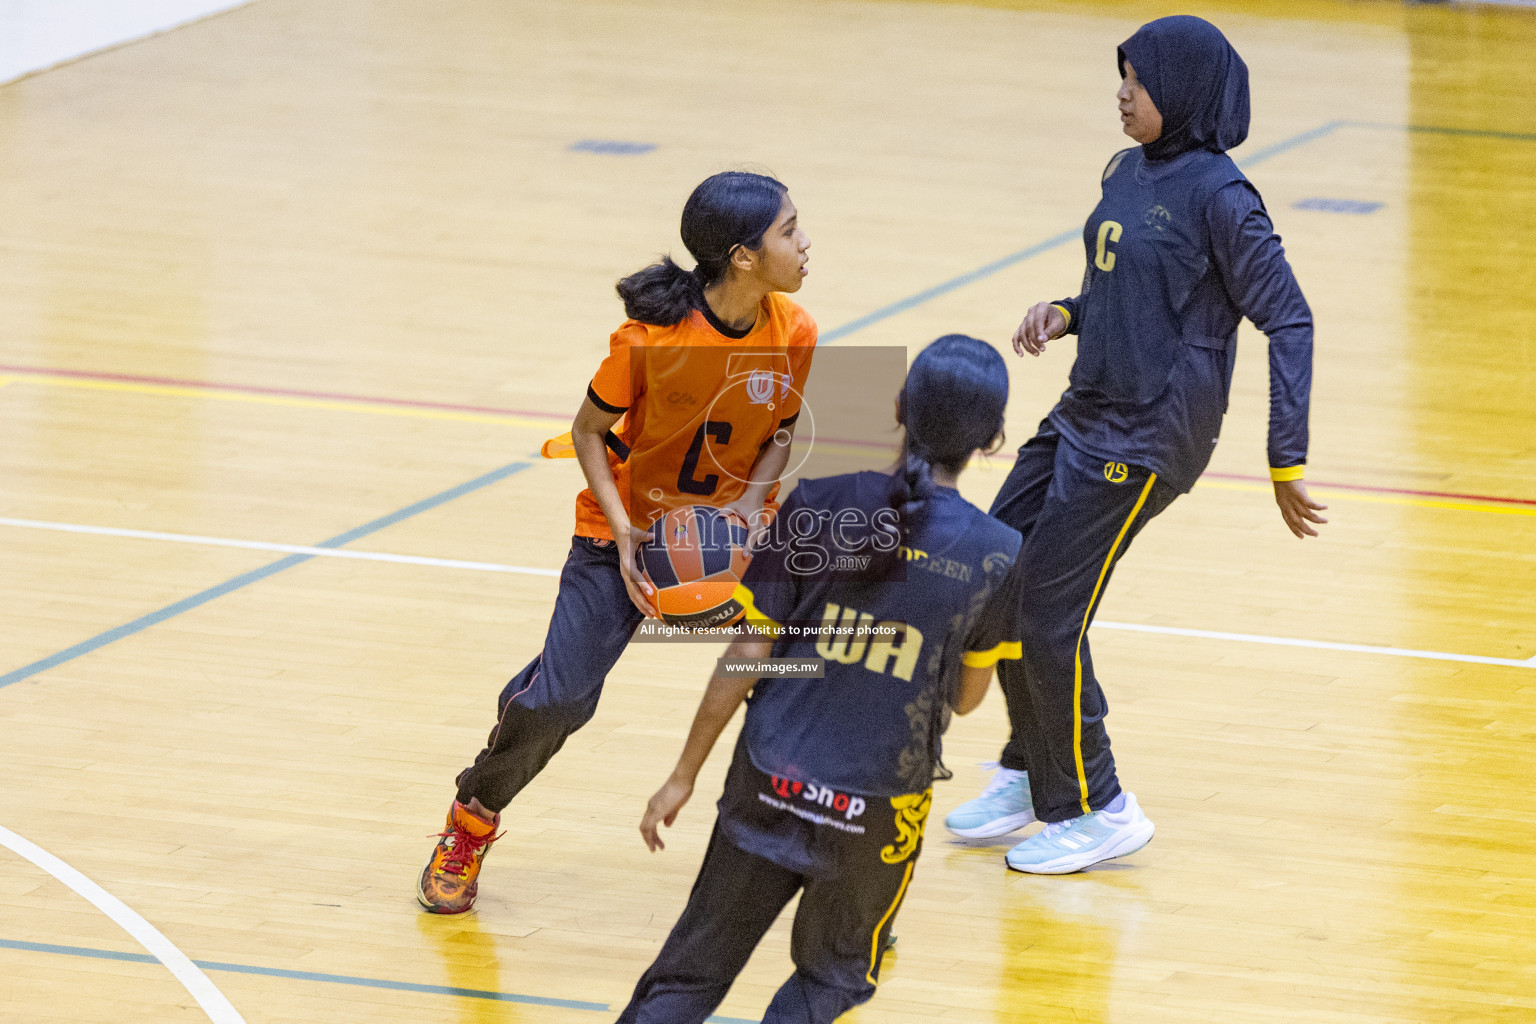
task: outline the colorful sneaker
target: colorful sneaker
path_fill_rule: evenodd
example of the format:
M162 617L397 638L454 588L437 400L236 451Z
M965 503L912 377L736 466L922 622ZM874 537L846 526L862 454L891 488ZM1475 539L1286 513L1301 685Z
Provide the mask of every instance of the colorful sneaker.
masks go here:
M1102 810L1062 822L1047 823L1042 830L1014 847L1006 856L1007 867L1017 871L1041 874L1062 874L1076 872L1100 862L1128 855L1142 849L1153 837L1156 827L1142 812L1133 794L1124 792L1125 804L1118 812Z
M430 912L441 914L462 913L472 908L478 889L478 875L485 855L491 846L501 836L494 834L499 822L499 814L489 822L483 819L455 800L448 814L445 828L431 858L421 873L418 888L418 901Z
M1027 773L999 766L990 782L980 796L957 807L945 817L945 827L952 833L963 838L987 838L1006 835L1036 820L1033 808Z

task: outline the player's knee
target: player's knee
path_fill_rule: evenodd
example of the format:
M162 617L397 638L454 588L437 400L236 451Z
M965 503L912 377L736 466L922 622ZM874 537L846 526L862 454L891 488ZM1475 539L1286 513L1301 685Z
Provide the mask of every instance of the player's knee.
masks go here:
M598 703L596 695L550 694L529 709L543 719L548 727L556 728L568 733L581 728L594 716Z
M563 706L562 710L568 729L573 732L589 722L595 714L597 703L594 699L590 701L572 702Z

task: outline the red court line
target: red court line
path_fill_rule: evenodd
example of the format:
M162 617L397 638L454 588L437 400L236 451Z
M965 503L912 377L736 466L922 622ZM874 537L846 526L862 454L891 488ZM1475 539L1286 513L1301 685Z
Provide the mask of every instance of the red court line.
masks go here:
M106 372L48 368L0 364L0 373L7 373L202 389L216 391L350 402L360 404L539 418L567 424L571 418L569 414L533 410L439 402L298 389L234 384L188 379ZM1329 482L1308 479L1308 483L1318 486L1368 493L1392 494L1416 497L1466 500L1532 507L1536 507L1536 499L1531 499ZM1202 475L1210 478L1245 482L1268 483L1267 477L1238 474L1208 472Z
M103 372L19 366L0 364L0 373L7 373L190 388L237 393L342 401L364 404L540 418L569 423L572 414L497 407L493 407L274 387L231 384L190 379Z
M1453 492L1445 492L1328 482L1307 478L1305 482L1316 486L1361 492L1392 494L1419 497L1457 499L1527 506L1536 506L1536 499L1513 498ZM1205 472L1204 477L1237 481L1270 483L1267 477L1215 472Z
M345 402L360 405L414 408L443 411L538 418L566 424L571 423L572 415L543 411L427 401L309 390L223 383L191 379L92 371L57 369L0 364L0 373L100 381L104 382L176 387L220 392ZM826 438L827 442L885 450L889 446L883 443L854 439Z

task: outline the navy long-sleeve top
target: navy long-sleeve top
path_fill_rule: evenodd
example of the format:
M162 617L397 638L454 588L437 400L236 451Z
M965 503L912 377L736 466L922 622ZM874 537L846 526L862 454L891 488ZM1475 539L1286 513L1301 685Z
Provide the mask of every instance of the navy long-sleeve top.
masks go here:
M1226 407L1235 352L1236 327L1245 315L1269 338L1270 379L1269 465L1275 479L1299 479L1307 454L1313 323L1310 311L1259 194L1227 156L1203 149L1152 162L1139 147L1117 154L1104 173L1104 197L1084 228L1087 267L1082 294L1057 303L1068 316L1068 332L1080 335L1070 386L1049 418L1069 443L1107 460L1146 466L1182 491L1190 488L1208 463Z

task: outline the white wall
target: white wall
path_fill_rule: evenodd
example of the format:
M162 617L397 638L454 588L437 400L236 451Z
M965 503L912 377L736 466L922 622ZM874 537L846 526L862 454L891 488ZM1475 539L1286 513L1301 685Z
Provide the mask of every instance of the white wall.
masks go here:
M220 11L237 7L251 0L0 0L0 83L117 44L161 32Z

